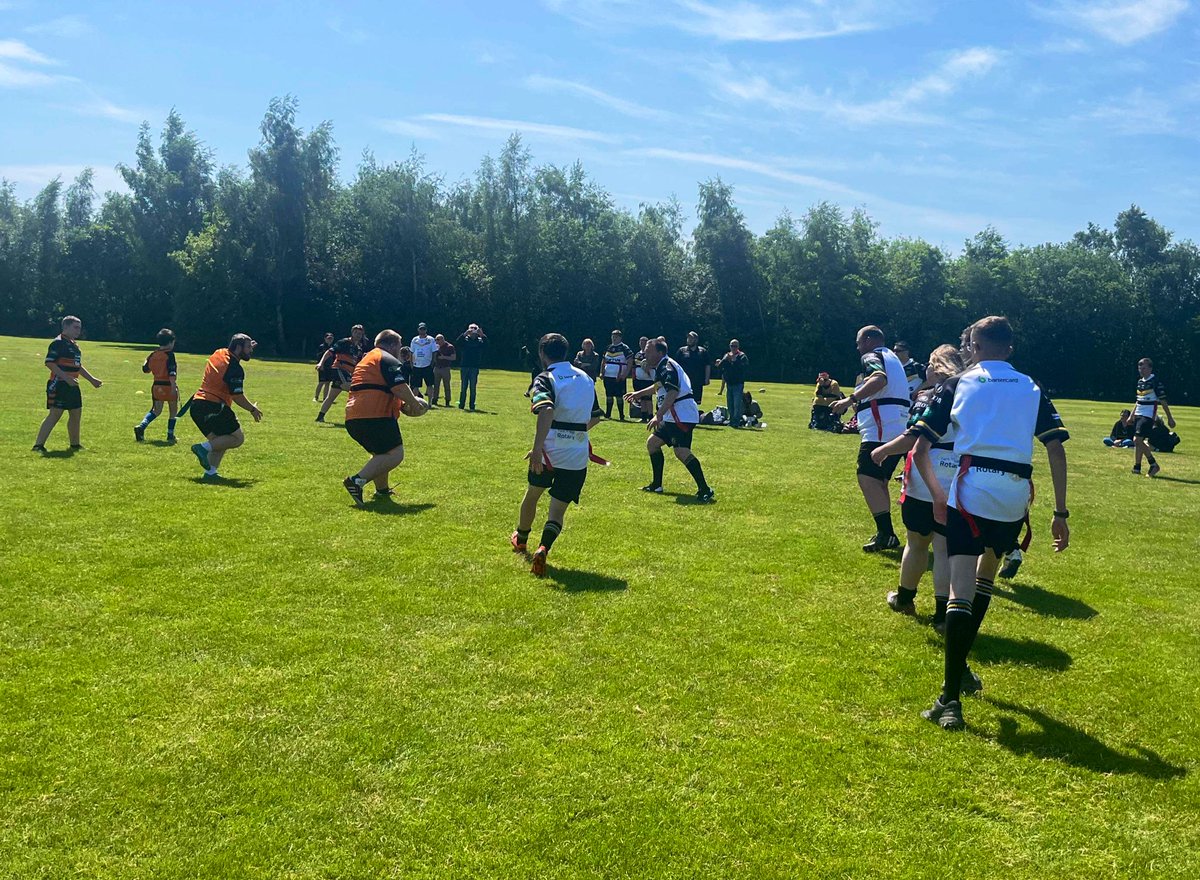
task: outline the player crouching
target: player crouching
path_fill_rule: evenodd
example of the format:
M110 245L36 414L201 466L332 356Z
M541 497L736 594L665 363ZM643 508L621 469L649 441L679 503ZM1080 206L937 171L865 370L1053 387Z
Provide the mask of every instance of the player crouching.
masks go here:
M587 474L590 452L589 432L598 422L602 414L593 381L586 373L567 362L569 342L562 334L548 333L539 341L539 358L545 370L535 378L531 393L531 410L537 417L533 446L526 456L529 462L528 487L521 504L517 528L510 538L514 552L525 552L540 497L548 488L551 498L547 517L537 549L532 558L531 573L539 577L545 576L547 556L562 529L565 513L571 502L578 503Z
M412 417L419 417L427 411L428 403L414 395L399 359L402 340L395 330L384 330L375 337L375 346L354 366L345 413L345 426L350 436L372 456L356 475L345 477L343 485L358 507L363 507L363 489L368 482L375 481L375 497L390 497L389 474L404 460L404 448L398 420L401 411Z

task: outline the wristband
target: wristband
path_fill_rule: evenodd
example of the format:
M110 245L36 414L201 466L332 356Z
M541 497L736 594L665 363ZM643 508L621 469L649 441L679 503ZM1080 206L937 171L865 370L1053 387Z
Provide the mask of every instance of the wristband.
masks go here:
M1065 510L1059 511L1055 510L1053 515L1055 518L1068 519L1069 517L1069 511Z

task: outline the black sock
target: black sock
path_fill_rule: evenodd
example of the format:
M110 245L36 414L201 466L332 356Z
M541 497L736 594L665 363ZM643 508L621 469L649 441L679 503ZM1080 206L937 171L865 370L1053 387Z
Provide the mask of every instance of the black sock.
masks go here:
M611 396L606 399L606 410L605 412L606 418L611 418L612 407L614 400Z
M661 449L650 454L650 459L652 466L652 485L657 486L662 486L665 458L664 454Z
M528 537L530 533L531 529L521 529L519 526L516 531L518 538L519 543L527 543Z
M961 698L961 679L972 637L973 623L972 602L962 599L952 599L947 604L945 647L945 674L942 698L943 705Z
M540 546L545 548L549 552L555 540L561 532L562 528L562 524L557 522L548 520L545 525L541 537Z
M706 492L709 488L704 476L701 464L696 456L692 455L683 463L696 482L699 491Z
M988 609L992 595L994 584L992 580L984 578L976 578L976 593L972 605L972 626L970 640L968 644L968 652L972 647Z
M1147 460L1151 466L1155 466L1157 463L1155 458L1152 454L1147 451L1146 456Z
M624 420L625 416L625 407L623 398L617 398L617 406L619 414L620 419Z
M905 604L913 602L917 595L917 589L909 589L902 586L898 587L898 602Z
M890 511L889 509L881 513L873 514L877 529L877 534L885 537L895 534Z
M945 622L948 599L948 597L940 596L935 596L935 613L933 619L933 623L940 623Z

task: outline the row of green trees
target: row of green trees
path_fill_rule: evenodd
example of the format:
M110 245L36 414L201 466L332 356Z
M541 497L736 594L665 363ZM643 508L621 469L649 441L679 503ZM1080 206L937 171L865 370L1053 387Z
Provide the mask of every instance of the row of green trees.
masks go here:
M326 328L343 334L351 323L411 331L419 320L455 332L474 320L490 335L493 366L514 366L518 348L553 328L575 341L620 327L629 335L665 333L673 342L694 328L718 351L733 336L748 350L757 379L810 379L821 368L847 380L855 373L854 332L863 323L877 323L921 352L956 337L967 322L985 314L1007 314L1019 332L1018 362L1057 393L1128 399L1137 358L1153 356L1181 399L1200 397L1200 378L1184 367L1200 356L1200 249L1179 241L1136 206L1120 213L1111 229L1090 225L1066 243L1011 248L993 228L981 231L954 257L919 239L881 237L868 214L819 203L798 219L785 213L763 236L751 233L728 185L718 179L701 183L693 233L678 201L642 206L636 214L618 208L580 167L536 166L517 134L470 179L447 185L417 157L386 166L365 155L352 182L341 182L331 125L302 130L293 98L272 101L246 168L216 168L211 153L172 111L157 142L143 125L132 164L118 166L129 191L96 197L90 169L68 185L55 178L31 201L20 203L11 184L0 184L0 331L47 335L66 311L82 315L90 337L145 342L163 325L175 327L185 350L212 350L236 330L253 333L269 354L307 357Z

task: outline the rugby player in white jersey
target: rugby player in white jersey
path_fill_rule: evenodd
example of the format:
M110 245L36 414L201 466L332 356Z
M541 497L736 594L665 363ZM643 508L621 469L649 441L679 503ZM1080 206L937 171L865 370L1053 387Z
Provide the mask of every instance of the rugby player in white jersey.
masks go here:
M951 731L964 727L960 697L966 660L991 600L990 579L1003 555L1015 546L1026 519L1030 496L1034 438L1047 448L1055 505L1051 528L1056 553L1068 548L1067 461L1063 443L1069 437L1053 404L1037 384L1007 363L1012 351L1013 330L1005 317L990 316L975 323L970 331L975 366L943 383L928 409L915 425L922 434L913 451L913 461L933 496L934 520L945 524L947 552L950 559L950 596L946 614L945 673L942 693L922 716ZM941 441L954 426L954 451L961 456L958 472L947 491L938 479L930 452L932 445Z
M627 394L624 399L631 404L656 394L657 402L657 414L647 424L651 434L646 443L652 467L652 480L642 491L662 494L663 490L664 446L672 447L677 458L687 469L697 484L696 499L701 503L715 502L715 492L707 483L700 461L690 450L695 427L700 419L698 407L692 393L690 380L680 364L667 356L668 346L664 338L660 337L649 342L646 349L646 363L654 372L654 384L643 390Z
M1133 413L1134 421L1135 461L1131 472L1135 475L1140 475L1142 458L1146 457L1150 464L1148 476L1155 477L1161 470L1150 448L1148 439L1158 417L1158 409L1160 405L1167 417L1169 428L1177 427L1168 405L1165 386L1154 373L1152 361L1148 358L1142 358L1137 365L1139 377L1136 387L1136 400Z
M861 357L863 379L847 398L833 403L829 408L838 417L853 406L856 412L861 440L857 467L858 483L876 526L876 535L861 548L866 552L895 549L900 546L891 518L889 482L901 457L897 454L889 456L878 464L872 460L871 453L880 446L896 438L905 430L911 402L908 383L903 366L894 353L886 347L883 331L877 326L869 325L857 331L856 344Z
M527 553L527 544L540 497L548 488L551 501L538 547L532 557L531 573L539 577L545 576L548 555L562 528L566 511L571 503L578 503L587 474L590 452L589 432L602 416L593 380L586 373L567 362L569 346L566 337L550 332L541 338L538 351L545 370L534 379L531 392L531 410L537 417L533 446L526 456L529 462L528 487L521 504L517 527L510 539L514 552Z

